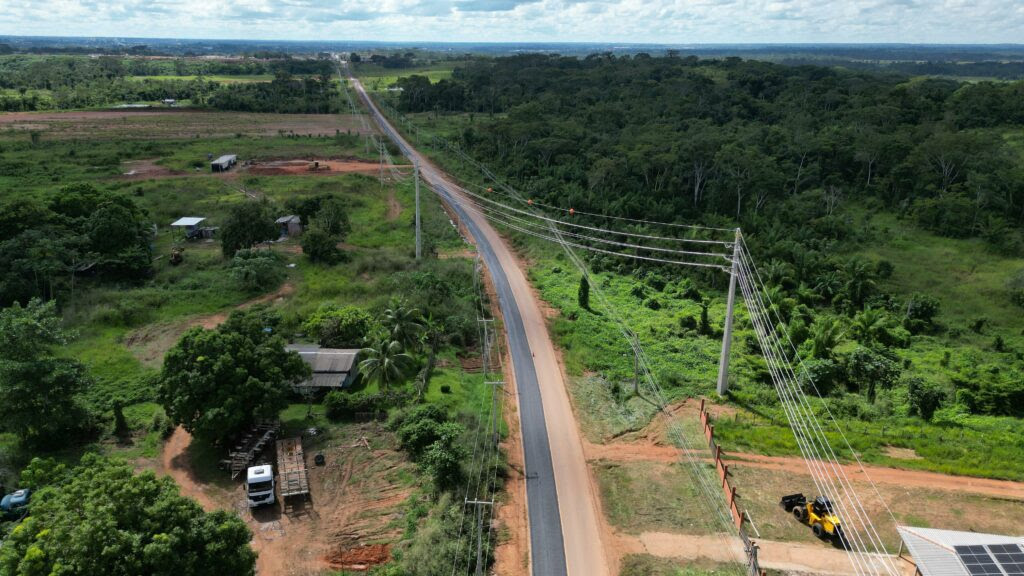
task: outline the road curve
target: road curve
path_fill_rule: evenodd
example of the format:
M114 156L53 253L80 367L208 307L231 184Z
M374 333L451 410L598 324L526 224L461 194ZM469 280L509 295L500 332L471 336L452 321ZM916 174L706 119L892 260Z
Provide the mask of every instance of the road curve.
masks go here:
M601 510L585 459L581 439L558 361L540 307L518 262L505 242L478 211L467 210L468 201L464 191L408 143L387 120L368 96L360 82L352 77L353 85L381 129L408 158L419 163L422 178L457 214L474 239L494 282L504 320L519 400L526 478L532 574L536 576L609 576L609 569L599 527Z

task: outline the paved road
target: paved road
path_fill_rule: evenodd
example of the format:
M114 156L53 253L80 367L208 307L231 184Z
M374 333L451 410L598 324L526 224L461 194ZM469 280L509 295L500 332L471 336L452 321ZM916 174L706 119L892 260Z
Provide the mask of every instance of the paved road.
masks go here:
M539 305L519 264L504 241L478 212L466 210L468 201L463 191L405 141L380 112L357 80L353 79L353 85L383 131L410 159L419 162L422 177L455 211L474 239L494 282L504 320L518 394L525 466L532 572L535 576L604 576L609 574L599 523L600 511L596 494L584 457L582 443L554 349Z

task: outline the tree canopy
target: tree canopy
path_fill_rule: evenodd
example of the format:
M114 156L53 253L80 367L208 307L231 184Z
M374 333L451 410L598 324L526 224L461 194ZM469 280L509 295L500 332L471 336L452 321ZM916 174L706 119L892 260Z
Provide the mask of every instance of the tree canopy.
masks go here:
M217 442L234 436L259 419L274 417L286 406L290 385L309 376L309 369L297 353L286 350L284 339L273 333L276 319L260 308L233 312L227 322L212 331L197 327L188 330L165 357L157 396L170 419L203 440Z
M136 576L141 574L164 576L188 574L196 576L253 575L256 555L248 544L252 535L240 517L227 511L204 512L195 501L181 496L174 481L168 477L157 477L151 470L136 475L127 463L90 454L83 457L81 465L70 471L57 471L55 483L37 489L32 496L30 515L14 528L0 552L0 573L9 576L27 576L104 574L110 576Z
M78 361L56 355L55 349L66 344L71 336L61 325L61 320L52 301L46 304L35 298L24 307L16 303L9 308L0 310L0 349L4 350L0 358L0 396L4 399L3 418L0 422L0 428L13 432L30 444L51 446L67 440L69 433L82 430L88 426L88 418L79 397L89 383L86 370Z

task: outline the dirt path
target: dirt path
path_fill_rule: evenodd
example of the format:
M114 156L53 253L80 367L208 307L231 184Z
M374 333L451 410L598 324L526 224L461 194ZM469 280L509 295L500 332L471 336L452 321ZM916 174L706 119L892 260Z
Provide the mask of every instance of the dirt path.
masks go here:
M870 480L878 484L889 484L907 488L922 488L972 493L994 497L1024 500L1024 483L1010 481L948 475L932 472L865 465L863 471L859 465L843 464L841 468L851 480L866 482ZM609 444L596 444L585 442L584 447L588 461L605 460L620 462L678 462L681 454L680 450L671 445L618 442ZM767 456L754 454L729 452L724 454L730 466L777 470L799 474L808 474L807 466L803 459L795 457Z
M174 431L164 446L162 457L163 472L172 478L179 486L183 495L194 498L207 511L218 509L218 507L207 493L204 487L197 482L186 451L192 441L192 437L185 429L178 427Z
M645 532L638 536L618 535L621 548L630 553L644 553L659 557L683 560L707 560L724 563L741 561L745 556L741 542L736 537L721 535L694 535L653 532ZM854 573L848 553L844 550L823 548L819 545L772 541L760 539L755 541L759 547L759 557L762 567L792 573L845 576ZM913 576L914 570L909 563L897 560L897 564L906 576ZM880 560L872 574L884 575L888 574Z

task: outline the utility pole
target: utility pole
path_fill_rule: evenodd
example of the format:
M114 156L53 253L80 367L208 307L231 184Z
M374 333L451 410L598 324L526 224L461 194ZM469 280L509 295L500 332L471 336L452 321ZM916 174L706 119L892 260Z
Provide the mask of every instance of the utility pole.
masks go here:
M485 380L487 375L489 372L489 361L490 349L489 340L488 323L493 322L493 319L481 318L478 321L482 323L483 328L482 355L482 369Z
M464 504L476 506L477 516L476 514L477 534L477 549L475 573L476 576L483 576L483 511L483 506L493 506L493 501L470 500L466 500Z
M634 367L634 378L633 382L634 386L634 395L639 397L639 391L638 387L639 381L639 369L638 365L639 361L638 354L638 343L635 334L633 336L633 345Z
M419 164L418 160L413 158L414 168L415 190L415 257L417 261L421 260L422 254L420 198L420 181Z
M726 315L724 323L724 331L717 386L717 392L720 396L724 396L728 389L728 373L734 309L736 281L739 270L739 265L741 234L740 229L736 227L729 284Z
M379 177L381 189L383 190L384 182L384 147L383 141L378 141L379 167Z

